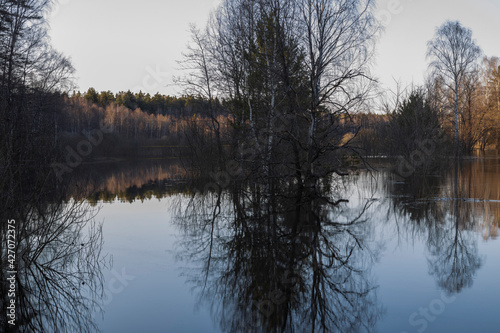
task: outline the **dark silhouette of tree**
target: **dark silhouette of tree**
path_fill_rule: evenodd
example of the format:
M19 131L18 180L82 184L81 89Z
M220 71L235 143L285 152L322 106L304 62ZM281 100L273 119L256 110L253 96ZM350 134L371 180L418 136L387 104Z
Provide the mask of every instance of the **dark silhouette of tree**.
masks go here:
M421 89L416 88L409 93L407 97L403 97L400 103L389 115L387 139L390 154L397 156L405 162L412 168L412 173L430 173L434 171L443 164L442 158L447 149L446 143L447 139L441 127L439 111L433 107L427 96Z
M51 48L47 33L47 24L44 18L50 2L34 0L24 0L20 1L0 1L0 12L2 17L0 41L0 130L3 136L0 145L0 187L2 192L10 194L5 197L5 206L16 205L12 201L16 193L29 190L31 176L23 172L26 169L31 170L33 166L46 169L57 153L58 133L61 126L61 117L63 102L60 91L70 88L73 69L67 58Z
M249 169L252 175L265 179L269 177L293 177L300 183L314 187L317 179L333 172L341 173L339 159L335 159L335 153L342 149L350 149L349 142L342 143L343 136L348 132L342 122L349 122L349 113L361 110L366 102L371 86L368 64L372 54L373 38L378 26L372 15L372 1L273 0L251 1L223 1L211 18L205 30L195 30L193 42L195 46L187 56L186 62L193 71L185 81L188 88L211 98L217 97L223 101L232 121L233 128L232 149L233 158Z

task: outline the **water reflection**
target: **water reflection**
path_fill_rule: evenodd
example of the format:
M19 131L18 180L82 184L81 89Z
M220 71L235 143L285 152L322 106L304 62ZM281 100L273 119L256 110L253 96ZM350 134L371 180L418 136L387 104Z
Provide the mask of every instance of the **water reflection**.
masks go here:
M490 186L500 186L498 173L493 176L485 172L484 163L457 163L447 172L431 177L412 177L404 182L387 180L385 182L392 203L389 215L393 214L396 221L405 221L399 224L398 233L407 235L409 239L421 237L426 240L429 271L436 280L438 286L449 294L458 294L465 288L471 287L477 272L483 264L483 260L478 251L478 241L476 233L481 232L485 239L497 237L498 221L500 217L498 195L489 190Z
M403 180L391 175L383 175L382 186L391 198L391 206L395 213L408 218L414 228L420 227L429 228L441 223L446 219L446 214L453 211L461 229L472 230L482 233L484 239L496 238L500 227L500 164L498 158L481 158L472 160L466 160L442 170L440 174L429 176L414 176Z
M476 224L473 215L469 214L471 205L463 204L466 200L471 198L463 191L466 187L462 181L463 167L461 169L457 160L454 167L453 178L454 176L453 189L453 194L444 206L448 209L445 220L441 227L441 232L436 232L435 237L433 242L429 242L429 248L431 256L429 263L431 273L436 277L438 285L450 294L461 292L463 288L472 286L475 273L482 265L478 252L476 239L471 231Z
M482 265L482 260L478 252L478 246L476 238L472 232L463 229L460 222L460 216L455 210L454 214L448 214L445 221L439 227L429 232L429 241L428 243L429 255L428 259L430 272L436 279L438 285L449 294L460 293L464 288L472 286L476 272Z
M376 297L376 286L370 273L371 264L377 257L366 240L368 228L364 214L371 201L366 202L358 211L345 208L344 201L333 192L330 186L322 186L320 191L312 194L297 188L292 184L281 183L276 186L240 185L224 191L192 195L189 200L179 200L176 205L176 222L184 233L184 239L178 252L183 259L198 263L198 269L186 272L190 282L198 293L200 305L209 306L214 320L223 332L247 332L340 331L344 332L371 331L384 312Z
M92 318L100 309L99 305L102 294L102 270L105 265L101 251L103 243L101 227L94 219L96 210L86 203L73 200L66 201L67 194L58 191L56 187L49 187L51 178L41 170L25 170L32 175L20 173L16 176L24 176L31 181L30 191L26 191L16 183L4 178L0 179L0 183L6 191L1 194L2 202L10 203L0 212L0 217L3 221L0 234L0 244L2 256L2 263L8 263L1 272L0 294L2 294L0 319L3 332L96 332L97 328ZM16 310L7 310L13 303ZM7 220L16 221L8 224Z
M425 229L445 219L445 211L442 206L456 196L463 199L459 207L462 211L460 220L468 220L475 230L482 233L485 239L496 238L500 224L500 164L497 157L470 160L461 164L458 182L459 194L455 194L453 188L454 181L453 166L443 167L442 173L429 176L416 175L404 180L384 172L365 175L372 181L374 175L380 178L379 183L384 197L388 196L392 199L383 203L391 206L392 216L409 218L414 228L418 226ZM134 161L89 165L75 174L68 186L68 194L70 198L86 199L93 204L100 202L112 202L117 199L123 202L129 202L159 199L179 194L191 194L204 187L194 183L179 161L151 160L148 161ZM362 192L367 190L353 182L357 176L352 175L344 180Z
M179 160L138 160L120 161L112 163L93 164L87 165L78 171L70 181L68 185L70 197L84 199L95 205L99 202L111 203L116 199L122 202L129 202L149 200L153 198L159 199L179 193L189 192L189 175Z
M500 173L498 160L470 160L459 165L457 178L453 168L431 177L416 176L403 181L386 172L372 173L361 171L350 177L322 179L316 192L298 188L292 183L275 181L261 186L254 184L237 184L218 191L202 193L195 191L188 179L181 166L171 161L138 162L95 165L71 176L71 183L30 197L17 190L6 196L1 218L19 220L18 263L18 301L23 310L18 315L21 332L92 332L96 330L91 317L102 300L102 236L100 226L93 222L96 203L118 201L133 202L170 197L176 224L183 234L176 253L192 268L184 269L186 280L195 291L199 307L207 308L222 332L374 331L383 319L385 305L376 296L382 294L372 273L373 264L379 257L379 247L372 241L381 226L394 228L404 244L424 243L428 270L439 288L450 294L457 294L472 286L484 260L479 250L479 232L486 241L497 237L500 214ZM6 230L4 226L1 241L5 257ZM158 284L150 288L160 289L165 286ZM427 274L424 261L423 275ZM3 299L3 310L8 305Z

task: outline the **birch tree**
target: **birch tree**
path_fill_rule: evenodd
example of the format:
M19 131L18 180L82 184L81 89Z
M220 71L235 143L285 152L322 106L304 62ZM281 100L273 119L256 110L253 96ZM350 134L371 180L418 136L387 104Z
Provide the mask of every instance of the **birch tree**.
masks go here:
M463 85L466 78L473 70L475 64L481 53L481 49L476 45L476 41L472 37L472 31L464 27L457 21L447 21L435 31L435 38L428 42L427 56L431 61L430 65L434 75L442 77L446 86L453 92L455 98L454 105L454 141L457 156L459 150L458 135L459 130L460 96L463 91Z

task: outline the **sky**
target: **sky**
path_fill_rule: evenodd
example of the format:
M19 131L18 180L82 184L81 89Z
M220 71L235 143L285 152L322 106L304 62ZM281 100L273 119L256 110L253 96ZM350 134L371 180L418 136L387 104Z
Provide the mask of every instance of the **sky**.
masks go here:
M183 92L173 84L172 77L181 75L178 63L189 40L189 24L194 23L200 27L205 25L211 11L216 8L220 0L55 0L55 7L49 19L53 46L71 59L76 71L76 83L79 90L86 91L90 86L99 91L109 90L115 92L130 90L175 95ZM377 49L371 72L385 88L394 89L398 80L403 86L411 84L423 84L427 72L428 62L425 56L428 41L433 38L436 28L448 20L459 20L463 26L470 28L477 43L487 56L500 56L500 0L377 0L375 13L385 28L377 42Z

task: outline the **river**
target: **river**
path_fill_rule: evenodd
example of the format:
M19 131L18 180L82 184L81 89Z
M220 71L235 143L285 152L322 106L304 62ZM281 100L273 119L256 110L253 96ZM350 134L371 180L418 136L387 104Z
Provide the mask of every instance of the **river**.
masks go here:
M102 237L98 251L88 252L98 262L100 294L84 293L84 298L96 304L85 316L65 319L80 325L88 321L104 332L304 332L308 331L349 332L500 332L500 289L498 285L500 274L500 158L496 151L466 159L458 168L458 178L453 167L445 168L440 174L403 179L391 173L382 161L374 161L375 170L353 169L348 177L332 176L321 181L318 196L310 197L288 191L290 184L283 183L281 188L271 194L250 183L203 192L204 185L194 185L179 164L171 160L105 163L83 166L72 175L79 180L71 201L83 202L94 211L93 218Z

